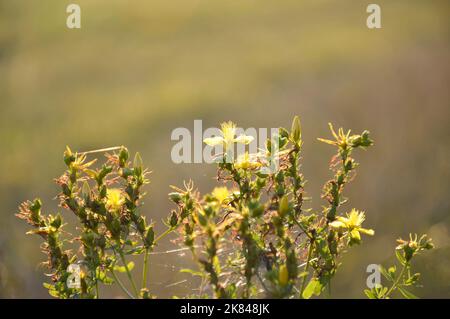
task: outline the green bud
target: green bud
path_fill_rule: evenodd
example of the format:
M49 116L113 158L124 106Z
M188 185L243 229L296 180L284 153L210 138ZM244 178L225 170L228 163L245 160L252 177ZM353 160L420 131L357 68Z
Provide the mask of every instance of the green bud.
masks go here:
M153 246L154 242L154 233L153 226L151 226L147 228L145 236L145 245L147 248Z
M175 204L179 204L181 201L182 197L180 193L176 192L172 192L168 194L170 200L172 200Z
M287 197L288 196L284 196L280 199L279 206L279 213L281 217L285 217L289 212L290 210L289 205L289 201Z
M66 151L64 153L64 161L67 166L70 166L76 159L75 155L74 155L69 147L70 146L66 146Z
M289 138L289 135L288 131L284 128L280 127L279 129L279 133L280 137L285 138Z
M40 199L35 199L29 208L31 212L31 219L34 223L38 224L40 221L40 213L42 205L42 203Z
M126 148L122 146L119 153L119 163L120 167L124 167L129 157L129 153L127 149L128 148Z
M145 230L145 219L143 217L139 216L137 219L136 223L136 227L139 233L143 233Z
M60 214L57 215L50 220L50 225L55 228L58 229L59 229L62 224L62 219Z
M266 142L266 149L268 153L272 153L272 144L271 139L267 139Z
M87 181L84 181L81 192L82 197L86 202L90 199L91 191L90 187Z
M140 295L142 299L151 299L153 298L148 289L146 288L142 288L140 291Z
M133 163L133 167L135 168L139 168L142 169L143 165L143 161L141 157L139 152L138 151L135 155Z
M354 164L355 164L354 160L350 158L348 158L345 163L345 166L344 167L346 171L349 171L353 169L354 168Z
M169 222L171 227L173 227L177 226L178 222L178 216L176 212L176 211L173 210L170 217L170 221Z
M294 143L299 144L299 143L301 140L301 127L300 118L297 116L295 116L293 121L292 123L291 134L291 138Z
M373 143L373 139L372 141L369 137L369 131L365 130L361 135L361 146L366 147L371 146Z

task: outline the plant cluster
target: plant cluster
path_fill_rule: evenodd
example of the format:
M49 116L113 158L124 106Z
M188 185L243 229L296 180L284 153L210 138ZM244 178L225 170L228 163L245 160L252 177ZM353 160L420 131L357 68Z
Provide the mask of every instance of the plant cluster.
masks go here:
M132 298L147 298L151 297L147 288L147 265L149 253L162 238L175 229L177 225L170 220L167 230L159 236L155 235L153 223L146 221L146 217L140 213L141 199L145 195L142 191L142 186L148 183L147 177L148 171L144 169L140 155L137 152L132 165L129 161L129 152L125 147L107 149L118 150L117 154L106 154L107 160L101 167L94 169L96 160L86 162L88 153L73 153L68 147L63 155L67 170L56 181L62 190L58 196L61 207L72 212L77 218L79 223L76 236L63 231L64 224L60 214L43 216L41 212L41 202L38 198L32 202L26 202L21 205L18 217L27 221L34 228L29 233L40 235L44 240L43 251L48 257L47 264L53 284L43 284L52 296L60 298L99 298L99 283L109 285L117 282L126 295ZM134 267L134 262L125 260L131 255L144 255L144 266L141 288L136 284L131 272ZM78 274L80 283L79 287L71 287L69 278L72 274L68 266L74 264L78 265L81 270ZM131 287L131 292L118 277L117 272L126 273ZM78 248L74 251L63 248L71 244Z
M420 277L420 273L412 273L411 262L414 256L425 250L429 250L434 247L427 235L423 235L419 238L417 234L414 235L410 234L409 240L398 239L398 245L396 248L396 258L400 266L400 271L397 271L397 266L393 265L386 270L383 266L379 265L382 276L388 281L390 286L384 286L380 284L371 289L367 289L363 292L371 299L389 299L391 295L397 291L404 297L408 299L414 299L418 298L406 288L416 285Z
M339 267L341 255L353 246L361 243L363 235L374 236L374 230L363 227L365 213L356 209L343 209L347 199L343 194L345 187L354 177L358 164L352 156L355 150L369 148L373 143L367 130L358 135L341 129L336 132L330 123L333 139L318 139L335 147L336 153L329 164L333 176L324 184L322 196L326 203L321 211L306 209L305 179L301 172L302 136L300 120L295 116L290 131L280 127L277 138L267 140L265 149L255 154L246 153L236 159L228 157L236 143L249 144L253 138L244 135L236 136L236 126L233 122L222 123L221 135L204 140L208 145L221 146L224 152L217 156L217 178L221 185L202 196L190 181L182 188L174 187L168 198L177 206L170 212L166 222L167 230L156 237L153 225L141 212L143 192L142 187L149 181L138 152L130 164L128 150L124 147L106 149L106 162L100 166L86 159L90 153L73 153L68 147L63 156L68 170L56 181L61 188L60 205L74 214L79 222L76 236L63 231L64 224L61 215L42 215L40 199L21 204L18 217L27 221L34 229L29 233L40 235L44 239L43 251L48 257L47 265L53 282L44 284L52 296L60 298L99 298L99 284L118 284L127 296L134 298L154 298L147 287L148 255L162 238L176 230L182 246L190 250L198 269L182 270L202 279L197 295L187 297L244 298L310 298L330 289L330 283ZM404 287L415 284L419 274L411 274L411 258L422 250L432 248L431 241L424 236L400 242L396 255L403 268L397 273L395 266L381 272L391 283L391 288L380 286L364 292L371 298L388 298L395 290L407 297L413 297ZM135 263L125 260L132 255L144 255L144 263L141 288L136 285L132 272ZM81 266L80 286L74 288L69 284L72 264ZM129 281L130 291L117 275L117 271L125 273ZM274 157L278 160L276 169L265 169L272 165ZM67 250L67 245L76 245L76 251Z

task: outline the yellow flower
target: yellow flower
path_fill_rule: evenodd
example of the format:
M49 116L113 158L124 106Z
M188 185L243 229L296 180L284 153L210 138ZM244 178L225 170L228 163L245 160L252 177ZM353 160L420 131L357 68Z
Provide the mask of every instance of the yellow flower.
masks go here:
M374 235L374 230L362 228L361 226L365 219L365 213L357 211L356 209L352 209L350 213L347 213L347 217L340 217L342 216L337 217L335 221L331 222L329 225L334 228L342 228L346 229L350 238L350 242L351 244L355 243L359 243L361 239L360 233L366 234L371 236Z
M262 166L262 164L255 159L252 159L250 154L247 152L245 152L245 153L239 156L236 162L235 167L238 169L242 169L246 170L247 169L254 169L258 168Z
M204 139L204 143L211 146L223 145L225 151L230 147L232 147L234 143L239 143L247 145L253 141L253 136L241 135L236 138L236 124L230 121L229 122L225 122L221 124L221 136L217 136L210 138Z
M228 187L216 187L212 192L212 196L216 199L219 204L221 204L225 203L228 198L229 198L230 194L227 188Z
M337 134L335 131L332 124L328 123L330 130L332 134L335 139L335 141L329 140L328 139L318 138L319 141L329 144L339 146L345 149L349 143L350 136L351 130L348 130L345 134L343 128L339 128Z
M119 210L125 202L125 199L120 189L108 189L106 198L107 198L106 204L106 208L115 212Z

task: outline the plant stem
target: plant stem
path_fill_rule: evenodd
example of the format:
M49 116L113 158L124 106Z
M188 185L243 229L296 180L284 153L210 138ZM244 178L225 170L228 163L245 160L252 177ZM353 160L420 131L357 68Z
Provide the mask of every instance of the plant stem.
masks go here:
M155 244L160 240L170 233L171 232L172 232L174 228L170 227L172 228L169 228L163 233L155 239L154 244Z
M137 297L139 296L139 294L133 279L130 271L128 267L128 265L125 259L125 257L122 251L122 249L119 249L119 254L121 258L122 262L123 263L129 280L132 286L134 292Z
M391 287L388 291L384 296L384 298L386 298L396 289L399 282L408 266L408 263L405 263L399 275L396 279Z
M147 248L145 249L144 262L143 271L142 284L142 288L146 288L147 286L147 274L148 262L149 248Z
M309 265L311 258L313 247L314 242L312 240L308 249L307 262L306 260L305 272L308 272L309 266ZM307 275L303 277L303 279L300 291L300 298L302 298L303 292L305 288L306 282L306 278L307 280L308 275Z
M126 288L120 280L116 275L112 269L110 269L110 271L114 279L119 285L124 292L128 295L129 298L134 299L136 298L126 289Z
M96 279L95 283L96 295L96 299L99 299L99 293L98 280Z

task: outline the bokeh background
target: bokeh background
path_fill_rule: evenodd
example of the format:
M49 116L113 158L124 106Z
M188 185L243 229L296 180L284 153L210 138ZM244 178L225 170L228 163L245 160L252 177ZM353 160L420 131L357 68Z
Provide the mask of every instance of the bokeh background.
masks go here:
M361 165L357 178L346 190L351 202L345 208L357 207L367 212L366 226L376 229L376 235L342 257L343 265L333 284L333 297L362 299L368 263L392 263L395 239L413 232L428 232L438 248L418 258L415 266L423 274L421 290L415 292L423 297L450 297L450 207L449 32L450 2L446 0L376 0L382 9L382 30L369 30L366 26L368 1L283 0L275 1L242 0L238 1L182 0L163 1L76 0L82 11L82 29L73 31L66 27L66 6L73 1L49 0L0 0L0 297L48 298L41 282L46 279L36 265L45 258L38 250L39 238L23 235L28 227L14 217L19 202L41 196L47 212L59 211L55 197L59 188L51 181L63 171L62 153L66 145L80 151L125 144L132 151L140 151L152 172L144 214L158 223L171 207L168 200L169 184L180 185L185 179L193 178L201 191L207 191L215 185L213 166L204 164L175 165L171 160L171 131L179 126L193 129L193 119L202 119L205 127L213 127L225 120L233 120L243 127L268 127L289 126L294 114L301 115L303 125L304 149L303 171L308 180L307 191L314 199L307 205L318 210L324 202L320 198L321 185L331 176L327 168L333 149L316 141L316 136L328 137L328 121L356 130L369 129L377 144L369 151L355 154ZM190 255L152 254L150 277L153 284L150 288L161 297L189 293L196 285L187 274L178 271L190 265ZM157 250L177 248L168 238ZM114 297L116 292L106 291L102 295ZM71 221L70 213L64 212L64 217Z

